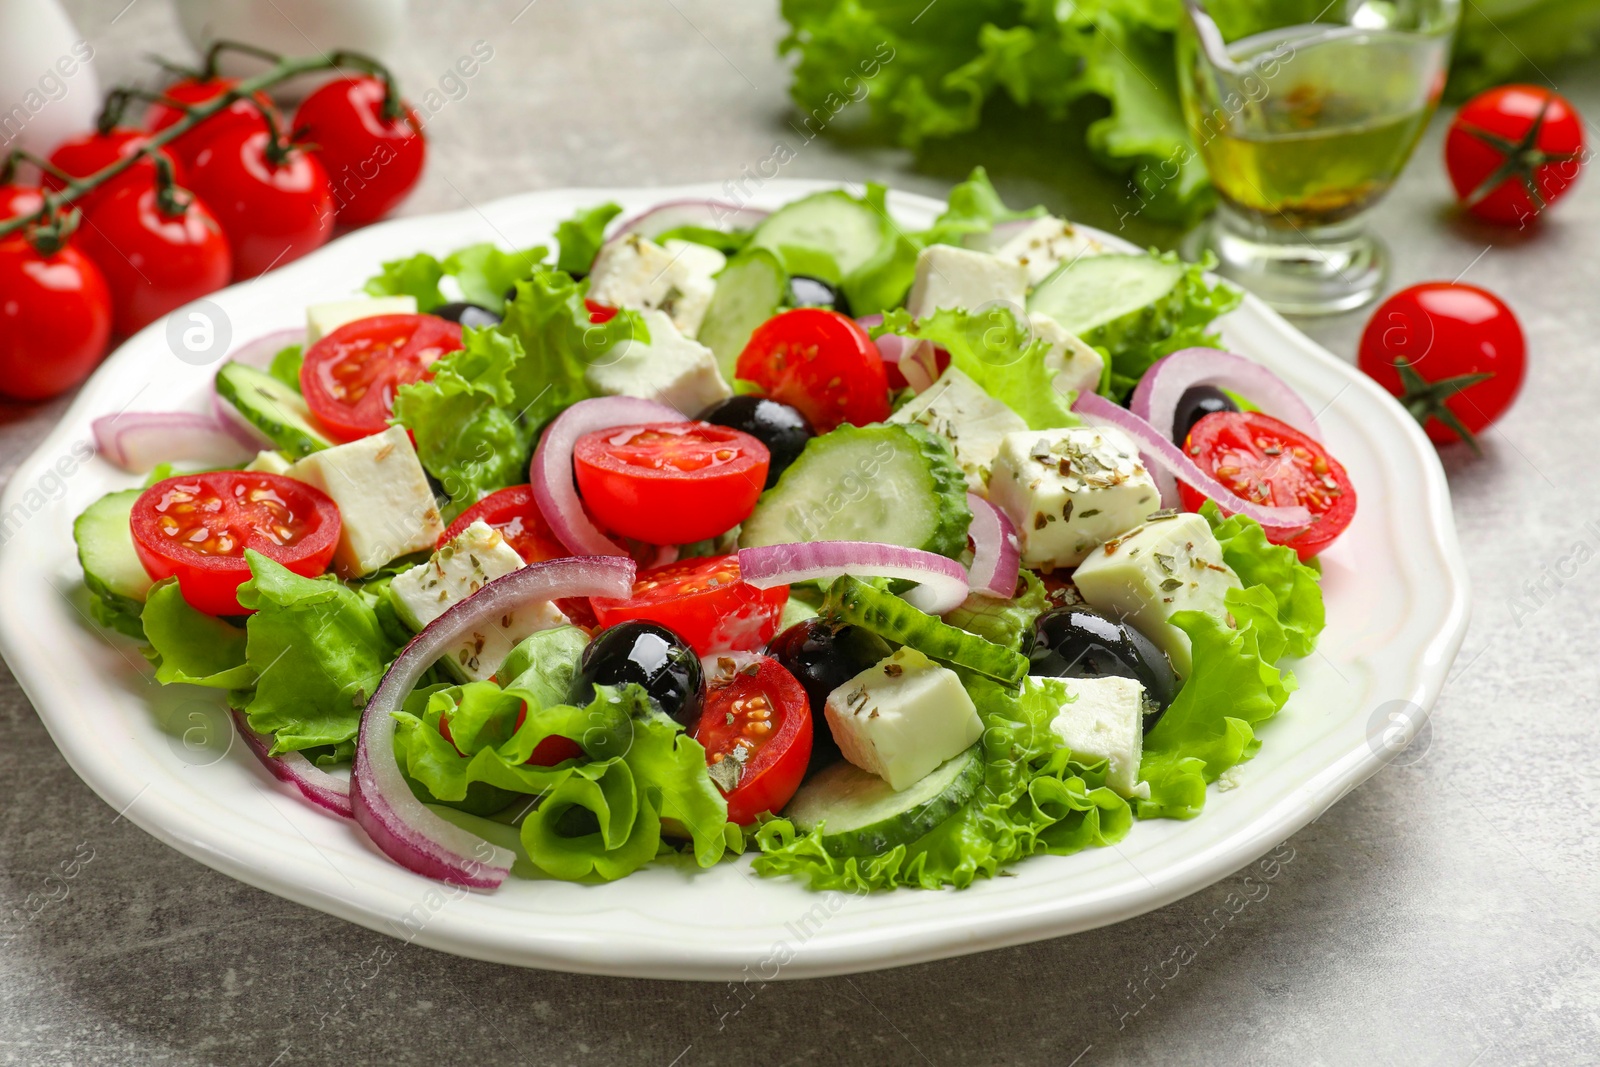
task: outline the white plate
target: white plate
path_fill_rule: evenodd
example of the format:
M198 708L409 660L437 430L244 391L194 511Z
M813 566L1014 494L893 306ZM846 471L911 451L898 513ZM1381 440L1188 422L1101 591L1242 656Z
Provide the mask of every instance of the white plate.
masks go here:
M868 896L809 892L787 881L756 878L745 859L696 873L658 866L605 886L513 879L493 895L455 891L406 872L374 849L353 825L321 813L275 782L233 738L212 691L155 685L133 642L99 633L88 621L70 530L74 516L102 493L138 481L98 459L75 461L93 417L120 410L204 409L214 366L192 366L176 358L160 322L127 342L89 382L56 429L15 474L0 505L9 538L0 552L0 648L68 762L114 809L181 852L245 882L357 923L446 951L493 961L589 973L684 979L817 976L901 965L1072 933L1134 916L1192 893L1245 865L1312 820L1392 755L1390 711L1410 708L1414 729L1437 695L1468 623L1467 585L1440 463L1416 425L1390 397L1251 298L1221 325L1228 346L1274 369L1318 409L1328 443L1348 469L1360 495L1359 516L1324 560L1328 623L1318 654L1295 666L1302 688L1263 731L1261 753L1212 792L1198 820L1140 822L1117 847L1023 861L1006 876L957 892L898 891ZM615 198L631 212L667 199L724 195L710 185L677 189L553 191L514 197L471 211L374 225L259 280L215 294L236 342L301 323L304 305L354 292L380 262L424 249L439 253L482 239L519 247L548 240L557 222L577 207ZM927 198L896 193L891 210L909 227L925 227L943 206ZM752 202L770 208L825 185L774 180Z

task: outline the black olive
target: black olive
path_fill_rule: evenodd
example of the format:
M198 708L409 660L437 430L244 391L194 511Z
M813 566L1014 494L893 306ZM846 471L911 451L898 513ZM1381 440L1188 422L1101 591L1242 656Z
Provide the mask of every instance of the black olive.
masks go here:
M459 324L465 328L482 329L500 324L503 317L489 309L477 304L465 302L452 302L435 307L430 314Z
M1041 614L1035 621L1033 646L1030 656L1030 674L1037 676L1079 678L1118 676L1137 680L1154 710L1146 715L1144 727L1148 730L1174 699L1178 689L1175 675L1166 656L1151 640L1126 622L1115 620L1082 605L1053 608Z
M700 414L698 420L735 429L754 436L768 448L771 457L765 487L769 488L774 485L784 470L797 459L814 432L807 418L798 410L786 404L756 396L747 395L733 397L718 403Z
M851 316L850 304L843 291L817 277L802 275L791 275L788 280L788 288L786 302L790 307L820 307L830 309Z
M699 716L706 688L699 656L671 630L653 622L630 620L601 631L584 651L569 690L568 702L581 708L593 701L595 684L620 686L632 683L642 686L663 711L692 731Z
M892 650L880 636L856 626L833 627L817 618L794 624L776 636L768 645L767 652L798 680L807 694L813 718L813 747L809 768L814 771L838 760L840 754L824 715L825 700L832 691L891 654Z
M1206 385L1196 385L1185 391L1180 397L1174 413L1173 442L1182 447L1194 425L1204 416L1219 412L1235 412L1239 410L1238 405L1222 390Z

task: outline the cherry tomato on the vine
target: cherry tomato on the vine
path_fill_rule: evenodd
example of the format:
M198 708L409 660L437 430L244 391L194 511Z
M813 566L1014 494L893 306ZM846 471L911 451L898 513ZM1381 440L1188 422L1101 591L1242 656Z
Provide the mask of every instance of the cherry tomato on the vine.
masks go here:
M269 129L260 109L272 110L273 105L265 93L257 93L254 102L243 99L236 100L225 109L167 144L165 149L181 163L189 166L211 137L232 129L242 129L252 132ZM185 78L166 87L161 94L171 104L158 101L150 105L145 116L145 128L153 135L186 118L186 110L179 105L193 106L207 103L237 86L237 79L215 77L211 78Z
M385 114L386 87L381 79L367 75L335 79L316 90L301 104L294 117L294 128L306 137L323 164L332 184L340 223L357 226L381 218L407 196L418 181L426 159L426 144L419 116L407 105L399 103L399 115Z
M92 260L70 245L52 254L42 254L22 236L0 238L0 393L24 400L38 400L52 397L80 383L104 357L112 326L111 296L104 278Z
M325 171L316 158L298 147L275 144L270 131L227 128L208 140L196 156L188 184L215 214L232 247L235 279L247 279L293 260L323 245L331 235L335 221L333 197Z
M1526 368L1526 342L1516 316L1496 295L1477 287L1460 283L1434 282L1416 285L1390 296L1377 310L1362 333L1358 363L1361 369L1403 403L1436 444L1461 439L1476 447L1475 435L1490 425L1510 407L1521 388Z
M888 380L881 354L864 328L846 315L819 308L798 308L778 314L756 329L738 358L735 376L754 383L767 395L802 411L820 435L846 422L859 426L889 418Z
M53 167L75 178L83 178L125 158L139 153L149 142L149 135L141 130L118 128L104 134L93 132L64 142L56 147L47 159ZM117 176L78 197L73 204L85 212L123 188L148 188L156 182L157 164L147 157ZM47 171L43 177L43 187L51 192L65 188L66 182ZM175 166L174 174L181 183L184 176L183 169ZM162 148L161 153L172 161L172 155Z
M1482 93L1464 104L1453 119L1445 144L1445 157L1450 179L1466 210L1483 219L1500 224L1526 224L1567 192L1585 163L1583 123L1566 98L1540 86L1507 84Z

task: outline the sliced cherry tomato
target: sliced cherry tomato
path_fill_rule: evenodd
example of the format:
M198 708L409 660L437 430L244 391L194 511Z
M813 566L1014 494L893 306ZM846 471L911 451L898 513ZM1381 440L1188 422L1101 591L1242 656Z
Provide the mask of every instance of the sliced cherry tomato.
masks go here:
M888 377L880 354L865 329L846 315L820 308L799 308L778 314L756 329L737 360L736 377L755 383L765 394L804 412L819 435L847 422L859 426L889 418Z
M261 109L276 113L271 101L264 93L257 93L254 100L240 99L167 144L164 149L182 164L191 165L200 151L211 138L229 130L264 131L269 128ZM183 105L194 106L207 103L238 85L237 79L214 77L210 78L184 78L168 86L162 91L165 102L158 101L151 104L145 114L144 128L154 135L187 117Z
M760 648L776 634L788 593L787 585L761 590L741 580L737 555L690 559L646 570L637 575L631 599L590 598L597 619L602 629L632 619L655 621L675 632L700 655Z
M38 212L44 203L42 190L36 187L19 185L0 185L0 222L15 218L33 215Z
M1522 225L1529 222L1562 196L1577 178L1586 158L1582 120L1566 99L1542 86L1505 84L1470 99L1455 115L1445 142L1445 159L1451 181L1465 208L1474 215L1494 223Z
M151 138L143 131L118 127L105 134L94 132L63 142L49 155L49 162L55 168L75 178L83 178L142 150ZM122 188L147 188L154 184L157 173L156 162L145 158L114 178L77 197L73 205L85 211ZM65 188L66 182L47 171L43 177L44 189L55 191ZM175 164L175 175L182 184L185 171ZM161 153L173 162L171 154L162 149Z
M152 185L143 189L125 188L102 200L86 213L76 238L79 248L94 259L106 278L112 297L115 333L126 336L179 307L227 285L232 273L231 249L217 221L201 200L178 189L167 199Z
M305 99L295 114L294 129L302 131L320 158L332 182L340 223L358 225L374 221L386 214L410 193L421 173L427 155L420 117L409 106L399 102L394 113L385 112L385 83L374 77L366 75L336 79L322 86Z
M1356 493L1344 468L1326 452L1321 444L1282 421L1260 413L1222 411L1203 416L1191 430L1184 447L1194 462L1239 496L1260 504L1283 507L1300 504L1313 514L1310 525L1288 532L1268 530L1268 540L1294 548L1303 561L1323 551L1352 521L1357 505ZM1180 480L1179 493L1185 508L1196 512L1207 498Z
M770 462L769 450L754 436L729 428L696 421L625 426L580 437L574 448L576 483L585 505L602 526L624 536L655 545L683 544L719 536L749 516L762 490Z
M89 375L105 354L112 326L111 296L104 277L92 260L70 245L48 256L39 252L22 236L12 236L0 241L0 393L24 400L44 400L74 387Z
M350 441L385 431L392 412L395 392L400 386L428 378L428 367L443 355L463 348L460 325L431 315L396 314L371 317L345 324L319 340L305 354L300 375L303 396L323 426L340 441Z
M584 302L591 324L599 325L611 321L618 313L618 309L586 298Z
M263 472L218 471L166 479L147 489L133 505L130 521L136 551L148 575L158 581L175 575L184 599L198 610L215 616L245 613L237 599L238 587L252 576L243 554L247 548L257 551L297 574L311 578L325 573L341 535L341 516L335 503L319 490L295 479Z
M554 766L567 760L578 758L584 755L581 745L567 737L553 734L538 742L525 763L538 766ZM441 716L439 723L440 735L462 755L467 755L455 744L447 717ZM523 726L527 715L527 704L523 702L512 730L513 734ZM498 744L510 738L501 738Z
M1367 325L1361 339L1358 364L1362 370L1402 402L1436 444L1464 440L1477 449L1475 435L1497 420L1512 405L1522 386L1526 368L1526 341L1514 313L1497 297L1483 289L1460 283L1433 282L1412 286L1393 295L1380 306Z
M814 725L808 698L798 680L772 657L723 657L714 672L708 672L708 688L703 709L692 735L704 747L711 776L727 799L729 821L746 826L764 812L780 812L796 792L806 771L812 749Z
M452 523L436 544L440 547L458 535L474 521L482 521L500 532L510 546L529 564L572 555L550 529L538 507L530 484L503 489L491 494L466 510ZM587 598L560 598L555 603L571 622L587 629L595 628L597 621Z
M327 175L316 157L296 147L275 147L270 132L237 126L225 129L208 139L196 155L187 184L205 201L220 222L233 250L235 279L250 278L295 259L323 245L331 235L335 221L334 200Z

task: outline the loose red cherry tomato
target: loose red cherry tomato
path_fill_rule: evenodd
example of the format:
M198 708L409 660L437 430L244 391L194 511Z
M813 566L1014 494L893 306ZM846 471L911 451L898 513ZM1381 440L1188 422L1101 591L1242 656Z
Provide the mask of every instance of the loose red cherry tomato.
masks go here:
M698 421L625 426L580 437L574 448L576 484L586 506L601 526L624 536L655 545L682 544L719 536L749 516L762 490L771 456L761 441L740 431Z
M1452 121L1445 145L1445 159L1452 185L1467 210L1482 219L1503 224L1526 224L1561 197L1577 178L1585 160L1583 122L1565 98L1541 86L1507 84L1482 93L1464 104Z
M112 326L111 296L102 273L89 258L70 245L51 255L40 254L24 237L14 236L0 240L0 393L29 401L49 398L79 384L104 357Z
M779 812L797 791L809 762L813 740L813 718L806 693L795 677L771 657L723 657L714 672L708 670L708 688L702 712L692 735L705 748L711 776L726 797L730 822L748 826L763 812Z
M341 516L335 503L318 489L292 478L262 472L219 471L165 479L146 490L134 504L130 519L135 548L146 571L155 580L176 576L183 598L197 610L214 615L243 614L237 599L237 588L252 576L243 552L252 548L299 575L312 578L326 572L341 534Z
M646 570L637 575L631 599L594 598L590 600L600 627L606 628L631 619L652 620L673 630L700 655L760 648L776 634L789 586L760 589L742 580L737 555L690 559Z
M182 164L191 165L200 151L211 138L228 130L265 131L268 125L262 114L262 107L275 113L271 100L263 93L256 93L255 103L245 99L237 99L225 109L167 144L165 150ZM162 92L167 103L158 101L151 104L145 113L145 129L154 135L187 117L182 105L195 106L207 103L237 86L237 79L215 77L211 78L184 78L166 87Z
M118 128L106 134L94 132L63 142L47 158L53 167L75 178L86 177L129 156L135 155L148 144L149 136L141 130ZM156 163L145 158L116 177L76 198L73 204L84 212L122 188L148 188L154 184L157 172ZM43 177L44 189L55 191L65 188L66 182L47 171ZM181 184L186 172L176 164L174 172ZM162 149L160 153L172 161L171 154Z
M756 329L736 362L736 377L755 383L766 395L800 409L820 435L846 422L859 426L889 418L888 381L881 356L864 328L846 315L820 308L801 308L782 312Z
M538 742L525 763L538 766L554 766L567 760L578 758L585 755L580 744L564 736L553 734ZM441 736L454 747L459 754L466 756L455 743L447 717L441 716L439 726ZM513 734L523 726L527 715L527 704L523 702L512 730ZM510 736L494 740L495 745L507 740Z
M27 185L0 185L0 223L16 218L34 215L44 205L43 192L38 188Z
M618 309L586 298L584 302L591 324L599 325L611 321L618 313Z
M309 406L325 429L340 441L350 441L387 430L396 391L400 386L428 378L428 367L441 356L463 347L460 325L429 315L398 314L377 316L347 323L314 343L305 354L300 374L301 390Z
M327 242L334 225L334 202L327 177L320 163L310 154L296 147L274 147L270 132L236 127L224 130L207 140L195 157L188 185L205 201L219 221L232 246L235 279L250 278L295 259Z
M218 223L200 199L176 189L169 201L153 185L142 189L124 188L96 204L77 232L77 245L99 265L111 290L115 333L126 336L179 307L227 285L232 273L231 251Z
M340 223L357 226L381 218L408 195L417 182L426 160L426 144L419 117L407 104L399 104L397 113L385 113L386 87L380 79L366 75L330 81L307 97L296 112L293 128L304 131L331 179Z
M1362 370L1402 402L1436 444L1464 440L1476 448L1475 435L1497 420L1511 405L1520 391L1526 370L1526 347L1523 333L1514 314L1500 299L1483 289L1460 283L1423 283L1395 293L1377 309L1362 335L1358 363Z
M1298 504L1310 510L1312 521L1307 527L1287 532L1268 530L1268 540L1294 548L1303 561L1324 550L1352 522L1358 501L1346 471L1318 442L1285 423L1261 413L1221 411L1204 416L1191 429L1184 448L1196 464L1241 497L1260 504L1283 507ZM1187 509L1195 512L1207 499L1202 493L1179 481L1180 498Z

